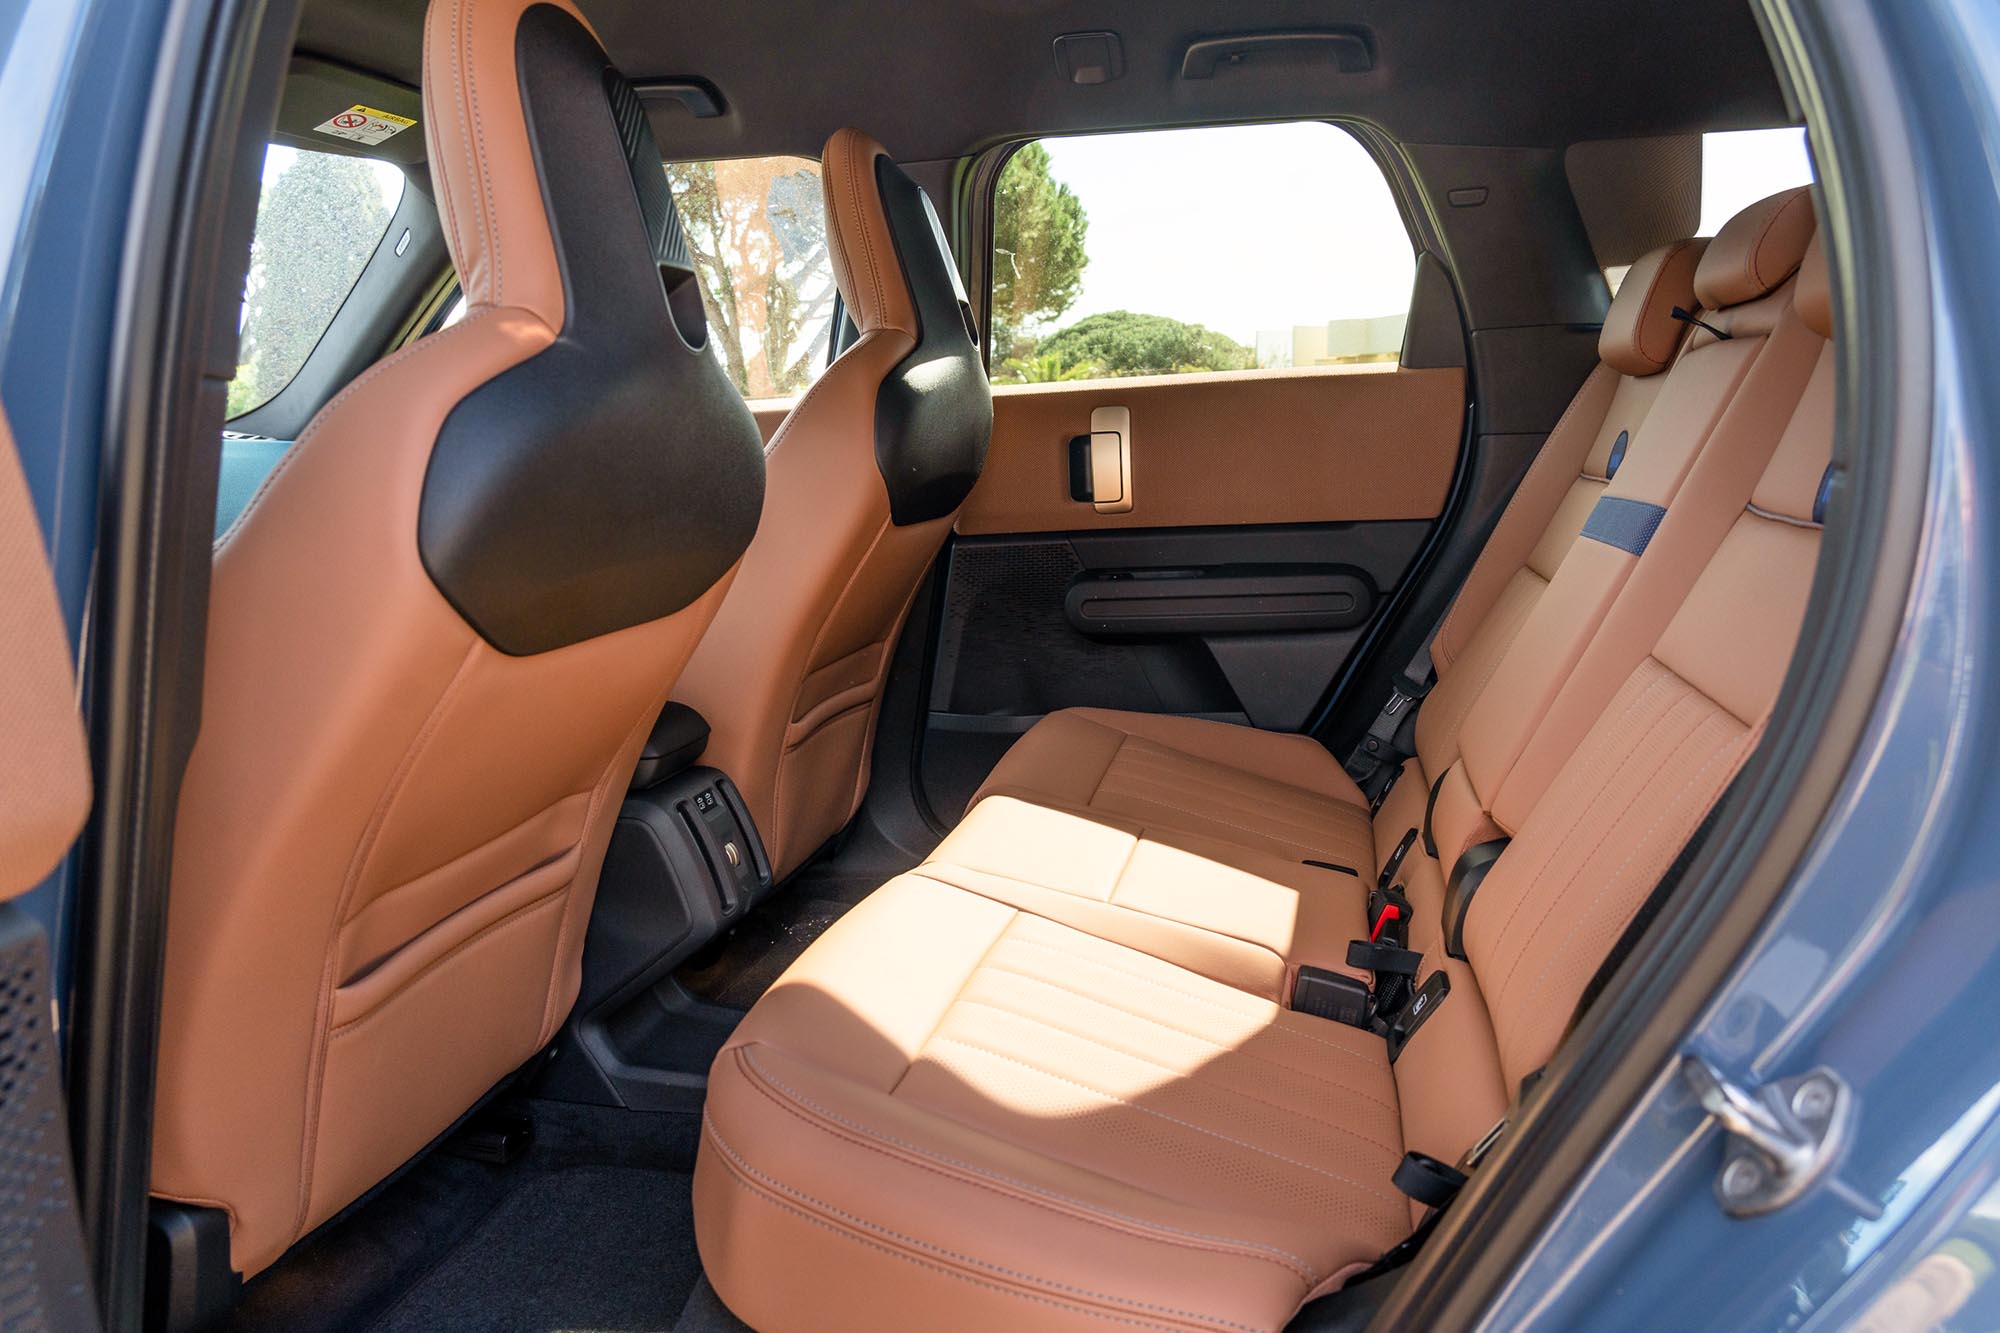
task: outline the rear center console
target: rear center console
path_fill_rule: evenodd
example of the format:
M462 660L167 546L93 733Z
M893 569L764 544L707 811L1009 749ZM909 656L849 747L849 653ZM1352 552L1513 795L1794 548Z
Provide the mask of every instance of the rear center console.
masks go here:
M581 986L574 1014L541 1085L545 1095L658 1110L698 1108L708 1059L740 1014L688 996L670 973L733 926L774 887L770 862L740 794L727 774L697 764L708 737L708 725L692 708L670 702L647 740L610 839L585 940Z

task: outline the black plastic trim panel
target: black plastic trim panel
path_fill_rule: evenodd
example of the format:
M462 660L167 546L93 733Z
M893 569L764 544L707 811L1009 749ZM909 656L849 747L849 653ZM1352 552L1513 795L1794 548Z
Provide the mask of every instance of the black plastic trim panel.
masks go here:
M753 418L719 362L707 352L699 289L642 105L584 27L564 10L539 4L522 15L516 39L521 95L565 290L565 327L549 347L469 393L447 416L433 449L422 497L417 537L423 564L444 596L489 643L507 654L536 654L670 615L697 600L738 560L756 530L762 506L762 441Z
M1375 591L1364 577L1350 568L1313 566L1225 567L1179 571L1136 571L1083 575L1072 582L1065 598L1065 613L1072 627L1088 635L1121 637L1178 634L1267 633L1346 629L1366 622L1376 603Z
M990 441L993 417L989 384L973 334L968 305L940 225L927 196L908 175L886 158L877 158L876 173L885 213L920 323L917 345L883 382L877 394L874 429L876 460L889 495L893 523L905 526L945 517L957 511L981 473Z

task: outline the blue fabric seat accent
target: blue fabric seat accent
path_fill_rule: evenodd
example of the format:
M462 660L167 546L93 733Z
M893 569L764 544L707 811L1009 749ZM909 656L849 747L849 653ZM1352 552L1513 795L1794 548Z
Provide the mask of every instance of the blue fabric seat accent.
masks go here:
M1607 495L1599 498L1579 535L1625 550L1635 556L1642 554L1665 514L1665 508L1655 504Z
M1606 476L1607 480L1615 477L1624 460L1629 442L1629 431L1621 430L1614 442L1606 466Z

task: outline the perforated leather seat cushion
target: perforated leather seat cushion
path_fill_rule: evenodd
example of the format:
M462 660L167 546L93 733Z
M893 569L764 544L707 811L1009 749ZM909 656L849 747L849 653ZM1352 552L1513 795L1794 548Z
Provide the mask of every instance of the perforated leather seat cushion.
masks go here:
M1279 1328L1308 1295L1369 1261L1411 1227L1411 1206L1387 1182L1403 1152L1394 1080L1380 1039L1298 1014L1130 949L914 874L890 882L829 931L753 1010L714 1065L695 1189L703 1261L740 1316L757 1328L840 1328L932 1328Z
M1373 875L1373 844L1367 800L1332 755L1309 737L1263 731L1204 720L1093 709L1069 709L1043 719L1009 751L973 798L973 806L989 796L1008 795L1107 816L1133 827L1183 830L1294 862L1310 858L1346 866L1360 875Z

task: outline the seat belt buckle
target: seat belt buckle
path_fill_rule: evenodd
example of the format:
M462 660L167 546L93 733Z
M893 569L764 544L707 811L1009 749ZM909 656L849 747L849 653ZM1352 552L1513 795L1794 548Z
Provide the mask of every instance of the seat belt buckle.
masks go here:
M1373 998L1367 985L1357 978L1312 966L1301 966L1296 976L1292 1004L1294 1010L1359 1028L1371 1029L1373 1024Z
M1434 684L1434 679L1419 681L1400 671L1392 677L1390 697L1383 709L1383 716L1399 716L1403 710L1427 696Z
M1384 905L1372 924L1368 940L1370 944L1379 943L1386 928L1392 924L1401 921L1401 908L1392 902Z
M1394 945L1362 940L1354 940L1349 943L1346 958L1348 966L1368 971L1380 980L1388 976L1410 977L1416 975L1422 956L1420 952Z
M1388 892L1408 853L1419 837L1419 830L1413 827L1408 829L1381 868L1376 885L1377 891L1384 893Z
M1368 917L1370 928L1367 939L1368 943L1384 943L1401 947L1406 943L1413 909L1400 884L1386 888L1378 888L1370 893L1368 903Z
M1451 989L1446 971L1438 970L1433 972L1396 1014L1387 1020L1385 1036L1387 1041L1389 1059L1393 1065L1421 1025L1441 1006Z

